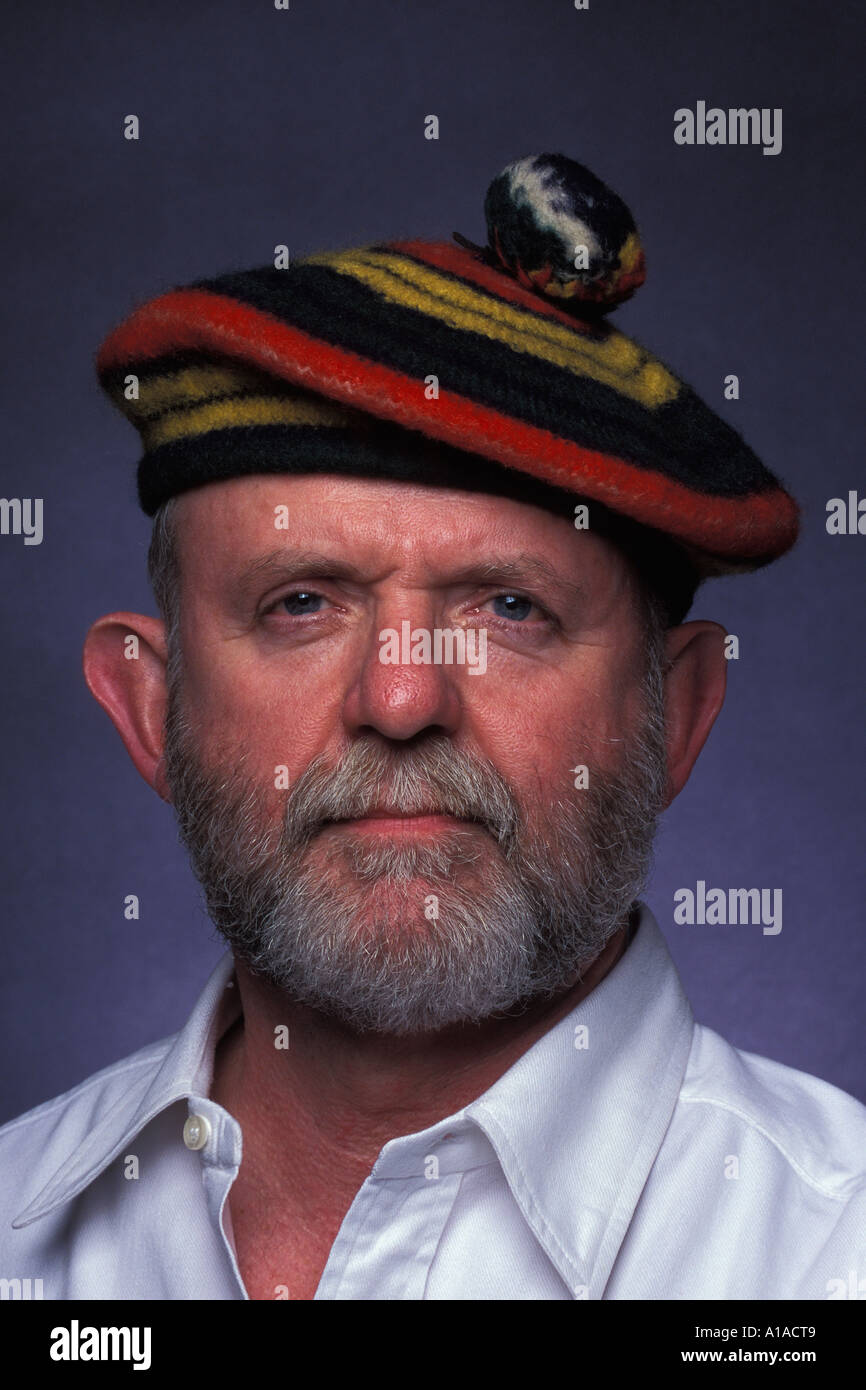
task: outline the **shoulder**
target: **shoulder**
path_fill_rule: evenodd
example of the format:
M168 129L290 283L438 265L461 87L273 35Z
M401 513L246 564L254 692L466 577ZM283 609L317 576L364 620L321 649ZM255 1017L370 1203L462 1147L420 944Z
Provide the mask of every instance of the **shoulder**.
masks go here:
M866 1106L833 1084L770 1059L737 1049L712 1030L696 1024L693 1045L680 1096L680 1114L703 1127L738 1135L763 1151L767 1162L786 1168L796 1180L832 1202L844 1202L859 1193L866 1193Z
M862 1296L866 1281L866 1106L830 1083L770 1059L739 1050L712 1030L697 1024L677 1102L640 1199L607 1297L734 1299L819 1299Z
M61 1165L72 1157L84 1141L99 1126L117 1127L118 1134L134 1114L175 1039L170 1037L151 1044L93 1074L68 1091L37 1106L0 1127L0 1188L8 1194L17 1210L53 1176Z

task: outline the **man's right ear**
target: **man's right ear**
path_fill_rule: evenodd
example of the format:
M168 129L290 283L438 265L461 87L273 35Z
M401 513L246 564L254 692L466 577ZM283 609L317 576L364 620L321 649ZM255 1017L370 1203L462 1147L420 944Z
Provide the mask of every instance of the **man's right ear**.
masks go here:
M164 736L163 729L167 703L165 624L160 620L136 613L115 612L98 619L88 631L83 650L83 669L86 682L95 699L108 713L119 733L135 766L143 778L166 801L171 800L163 769Z

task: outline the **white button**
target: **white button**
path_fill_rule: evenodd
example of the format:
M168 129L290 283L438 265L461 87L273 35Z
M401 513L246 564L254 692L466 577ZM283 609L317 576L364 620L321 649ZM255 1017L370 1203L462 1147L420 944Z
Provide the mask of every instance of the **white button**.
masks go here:
M200 1150L206 1145L210 1136L210 1124L205 1116L193 1114L189 1116L185 1122L183 1130L183 1139L186 1146L191 1150Z

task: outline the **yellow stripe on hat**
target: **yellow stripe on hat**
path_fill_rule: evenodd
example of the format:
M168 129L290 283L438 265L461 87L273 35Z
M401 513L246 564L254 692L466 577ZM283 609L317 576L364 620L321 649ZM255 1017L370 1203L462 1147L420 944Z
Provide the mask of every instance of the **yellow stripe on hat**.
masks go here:
M658 360L616 330L599 341L539 315L535 316L504 301L497 301L448 276L397 254L361 250L308 256L303 263L327 266L370 286L387 301L428 314L458 330L476 333L608 386L651 410L676 398L681 384Z
M180 439L197 437L214 430L277 424L359 428L369 424L369 418L362 412L343 407L324 398L284 398L272 395L225 398L166 414L151 423L144 422L140 427L146 451Z
M255 368L214 363L185 367L173 372L141 380L138 413L143 420L150 419L172 408L252 391L257 394L273 394L274 380Z
M178 407L191 406L221 399L253 395L281 397L304 400L315 399L315 394L283 383L266 373L241 363L227 364L214 362L182 367L152 375L142 375L139 381L137 398L128 399L124 384L116 382L107 388L118 407L141 429L148 422Z

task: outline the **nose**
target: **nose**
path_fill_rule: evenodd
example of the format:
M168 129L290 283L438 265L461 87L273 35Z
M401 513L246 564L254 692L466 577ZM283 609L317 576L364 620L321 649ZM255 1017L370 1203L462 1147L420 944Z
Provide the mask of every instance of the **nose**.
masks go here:
M460 683L468 673L459 667L430 661L412 661L413 636L426 630L432 642L434 617L427 605L413 605L414 615L400 604L400 611L380 616L370 636L358 675L347 693L343 713L347 734L356 735L373 731L388 739L409 740L422 733L454 734L459 726L461 711Z

